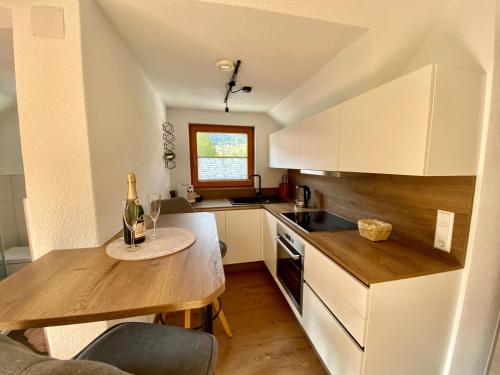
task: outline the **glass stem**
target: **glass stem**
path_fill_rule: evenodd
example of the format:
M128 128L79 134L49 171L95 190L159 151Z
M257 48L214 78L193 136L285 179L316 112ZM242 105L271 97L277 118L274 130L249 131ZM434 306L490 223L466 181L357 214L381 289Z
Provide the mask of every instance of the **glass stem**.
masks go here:
M131 232L131 246L134 247L135 247L135 229L132 229Z
M156 238L156 220L154 220L153 223L154 223L154 227L153 238Z

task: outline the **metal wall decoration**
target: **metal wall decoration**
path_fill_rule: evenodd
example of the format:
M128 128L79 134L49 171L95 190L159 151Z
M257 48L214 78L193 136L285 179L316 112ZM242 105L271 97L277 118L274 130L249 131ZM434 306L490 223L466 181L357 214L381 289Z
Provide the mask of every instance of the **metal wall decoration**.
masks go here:
M173 169L176 167L176 163L175 158L176 158L174 141L175 141L174 129L174 125L168 122L162 124L163 129L164 151L163 156L165 167L169 169Z

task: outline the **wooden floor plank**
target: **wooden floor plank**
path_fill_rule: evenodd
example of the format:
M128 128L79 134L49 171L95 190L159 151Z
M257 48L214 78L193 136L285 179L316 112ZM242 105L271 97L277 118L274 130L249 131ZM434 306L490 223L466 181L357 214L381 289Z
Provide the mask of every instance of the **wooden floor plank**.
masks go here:
M227 338L220 322L216 321L214 325L214 331L219 343L219 356L216 373L220 375L239 374L243 375L258 374L273 374L280 375L288 374L307 375L327 374L322 365L293 315L286 301L267 270L252 270L240 272L226 273L226 291L222 297L224 311L233 332L233 338ZM183 313L173 313L168 316L168 323L183 326ZM193 326L199 325L199 315L197 311L193 311Z

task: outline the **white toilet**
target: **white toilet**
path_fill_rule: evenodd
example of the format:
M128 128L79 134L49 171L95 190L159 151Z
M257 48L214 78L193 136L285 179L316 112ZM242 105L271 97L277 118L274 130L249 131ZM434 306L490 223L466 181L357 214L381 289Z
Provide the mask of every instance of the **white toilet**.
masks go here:
M27 264L31 262L31 255L29 247L13 247L4 251L7 269L7 273L9 276L19 270Z

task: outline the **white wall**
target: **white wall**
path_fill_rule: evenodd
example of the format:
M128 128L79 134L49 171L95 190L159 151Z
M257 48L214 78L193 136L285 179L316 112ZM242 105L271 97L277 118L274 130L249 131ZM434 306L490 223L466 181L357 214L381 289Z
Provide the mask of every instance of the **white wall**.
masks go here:
M12 29L12 16L10 8L6 6L0 6L0 29L3 28L8 29Z
M498 118L490 118L490 101L492 93L495 41L495 0L456 0L446 11L408 65L404 71L410 71L430 63L437 63L485 71L486 77L482 145L480 155L480 165L478 174L467 256L459 301L447 368L450 374L484 374L493 341L500 307L500 260L498 253L500 242L497 225L500 220L500 207L499 202L500 192L498 160L500 156L499 129Z
M432 63L455 66L473 70L484 71L491 75L493 62L495 15L494 16L495 0L455 0L447 10L409 62L403 72L409 72Z
M400 76L405 67L418 47L446 7L449 1L438 1L428 2L411 0L401 1L393 1L390 5L374 1L357 2L353 1L339 1L319 0L312 2L281 0L271 2L246 0L217 0L218 2L231 3L266 8L280 12L305 14L322 19L332 18L340 22L344 22L366 27L367 31L343 50L304 83L278 103L269 111L270 115L280 123L288 125L323 110Z
M22 246L28 246L29 244L27 232L26 221L24 213L23 199L26 198L24 176L22 175L0 175L0 246L4 245L2 249L7 250L13 247Z
M472 46L477 46L477 56L482 56L489 77L485 118L480 166L476 190L470 237L464 277L461 290L460 307L455 329L455 341L450 366L450 374L485 374L493 343L500 310L500 236L497 229L500 218L500 149L500 17L499 1L481 2L483 7L477 7L478 2L470 0L460 2L463 6L457 9L455 21L460 19L467 26L455 31L455 35L463 35L460 39L464 45L469 46L468 50L473 51ZM473 23L465 21L471 19L468 14L476 14L482 10L482 16ZM487 51L481 49L482 43L486 43L492 48ZM478 36L474 30L485 30L489 32ZM496 40L493 46L493 36L489 33L494 33ZM496 25L491 25L496 16Z
M51 0L36 3L64 6L65 27L65 39L46 39L34 37L31 32L30 1L12 1L14 28L14 49L19 121L28 203L28 219L30 223L34 258L38 258L52 249L90 246L97 244L96 227L84 96L78 2Z
M126 199L127 190L126 177L128 171L136 172L138 193L146 209L147 194L153 192L164 194L169 191L169 172L164 166L162 158L163 153L162 124L165 120L166 109L160 97L148 80L137 62L94 1L81 1L83 70L84 78L88 133L89 137L93 186L97 220L98 242L104 243L121 228L121 199Z
M120 199L126 196L126 173L131 169L137 171L140 194L168 186L168 173L161 169L161 152L156 163L154 157L161 148L161 132L156 131L164 117L164 109L142 72L92 0L30 0L22 1L4 0L12 8L14 28L14 48L20 129L26 179L28 220L33 256L37 258L54 249L96 246L121 227ZM106 321L89 324L55 327L46 330L51 354L58 358L69 358L107 327ZM64 7L65 38L61 39L46 39L33 37L31 30L30 6L35 4Z
M16 104L0 112L0 175L20 175L24 174L23 167L20 138L19 121Z
M83 83L80 20L78 2L66 0L44 0L35 4L60 6L64 7L65 39L46 39L33 37L31 30L31 1L10 1L13 17L14 50L18 108L27 194L27 215L32 255L35 259L54 249L94 246L98 244L97 227L93 191ZM105 322L90 324L83 329L72 327L46 329L51 352L55 357L68 358L79 348L104 330L106 326Z
M267 114L232 112L228 114L222 111L193 110L185 109L169 108L168 115L168 121L172 123L175 127L176 168L171 171L171 182L172 188L176 188L177 184L186 183L191 183L190 168L189 141L189 136L188 127L189 123L229 125L255 126L255 173L262 174L262 187L277 187L280 181L281 171L279 170L268 168L268 135L280 128L278 124L271 119Z

